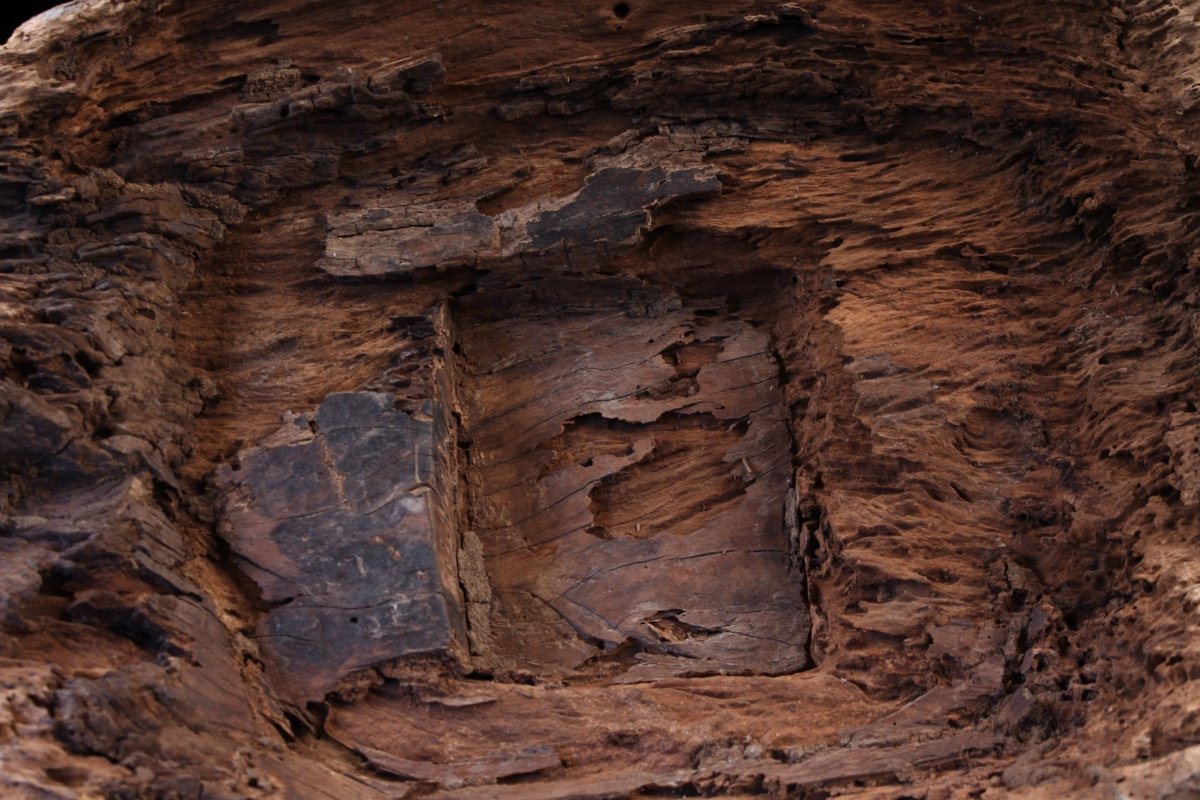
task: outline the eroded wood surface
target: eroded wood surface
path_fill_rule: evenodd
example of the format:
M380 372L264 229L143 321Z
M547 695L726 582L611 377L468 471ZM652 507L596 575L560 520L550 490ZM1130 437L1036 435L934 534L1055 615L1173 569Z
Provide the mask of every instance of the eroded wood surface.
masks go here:
M227 471L221 532L272 610L262 618L257 635L276 683L297 704L320 699L337 688L339 681L368 667L407 655L454 655L465 646L463 610L455 560L439 555L457 552L441 542L455 536L434 507L447 501L445 477L435 475L436 466L432 401L413 415L395 409L392 395L377 392L331 394L312 415L297 415L261 444L238 454L236 468Z
M0 53L0 794L22 797L546 797L731 796L1177 798L1196 793L1200 657L1197 619L1197 270L1196 7L1195 2L658 2L192 2L172 5L81 0L23 28ZM301 440L321 443L320 409L344 396L366 398L359 454L342 464L344 505L315 514L312 528L284 530L278 507L332 494ZM406 438L377 449L380 418L418 422L443 483L425 522L373 515L367 499L420 497ZM461 658L444 658L446 626L423 614L399 615L374 639L341 613L459 592L464 605ZM416 544L437 575L389 571L374 536ZM486 421L522 398L535 410L517 441ZM273 652L271 625L285 623L320 645ZM737 643L764 626L777 631L757 665ZM578 498L534 519L512 515L558 495ZM584 381L576 364L615 364L611 381ZM511 485L487 478L511 450ZM572 384L579 408L554 398L555 382ZM601 575L615 566L622 593L608 596ZM231 490L220 467L249 479ZM647 581L628 577L645 554Z
M675 296L624 281L572 281L553 278L513 288L483 289L455 307L464 438L469 442L470 527L479 540L494 591L491 610L492 657L537 669L572 669L613 658L623 662L622 679L636 680L682 673L795 671L807 665L808 620L803 586L784 526L791 454L778 385L780 367L767 336L719 308L684 309Z

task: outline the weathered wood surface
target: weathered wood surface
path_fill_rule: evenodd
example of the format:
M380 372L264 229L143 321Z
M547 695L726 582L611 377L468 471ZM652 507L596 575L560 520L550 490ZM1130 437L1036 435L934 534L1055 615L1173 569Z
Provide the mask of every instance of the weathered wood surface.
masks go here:
M719 676L611 684L606 681L566 685L440 679L411 688L387 686L355 703L332 707L326 726L329 735L386 771L417 762L429 769L427 784L475 786L465 794L486 796L486 792L538 792L536 784L546 780L559 792L573 786L580 793L613 778L642 780L645 787L665 780L689 782L700 771L716 785L733 786L763 765L742 763L762 755L751 742L775 749L778 754L840 748L841 732L877 716L883 706L844 682L810 671L764 681L763 677ZM803 708L808 727L803 730L776 725L776 714ZM492 785L482 773L485 769L526 775L509 787ZM745 697L755 697L755 713L745 714ZM696 723L696 703L704 703L704 722ZM941 727L926 734L935 737L945 732Z
M685 151L665 138L653 138L612 155L601 153L592 158L590 173L579 190L567 196L542 199L492 216L478 212L475 197L433 200L387 193L357 200L377 207L328 217L325 255L317 265L331 276L344 279L395 278L421 270L448 269L492 263L515 256L533 257L550 251L554 257L611 258L632 245L652 226L651 209L675 200L715 194L721 190L715 167L701 163L702 152ZM478 170L482 158L469 165Z
M312 415L297 415L261 444L238 454L236 468L225 471L226 490L221 532L272 608L261 620L257 634L274 681L296 704L325 697L345 677L404 656L454 654L465 647L465 624L455 561L438 557L447 550L438 541L457 534L439 526L433 506L444 501L438 490L446 481L435 477L436 465L432 402L415 415L395 409L393 397L381 391L331 394Z
M494 592L491 611L492 657L534 669L572 669L616 656L625 680L727 671L776 674L806 667L808 623L803 584L783 525L791 456L778 387L779 365L765 335L719 309L686 309L672 295L627 282L547 279L512 289L482 290L460 305L456 314L464 439L469 440L470 527L479 539Z
M1195 792L1200 625L1196 618L1199 475L1196 42L1200 17L1193 0L1106 2L637 2L131 2L80 0L23 28L0 52L0 795L23 797L362 797L820 793L863 797L1181 797ZM336 568L378 563L358 506L320 518L345 547L331 563L281 547L254 577L221 537L215 468L263 445L285 414L308 416L343 394L381 396L432 432L434 476L455 474L426 512L438 530L420 556L440 569L417 594L463 593L467 666L414 657L432 618L406 615L383 640L320 625L316 604L361 595L382 610L403 573L348 585ZM589 496L543 531L465 492L506 438L468 413L481 399L498 409L521 395L539 408L511 477ZM556 324L583 343L653 329L682 347L592 345L618 371L584 400L587 416L539 404L557 357L535 345ZM742 374L725 355L735 343L776 354L775 388L726 419L713 391ZM655 579L606 597L599 572L640 553L676 555L711 536L739 543L715 558L648 562ZM503 604L521 593L565 605L567 593L612 618L546 616L524 630ZM507 347L530 361L489 367L509 381L457 386L444 363ZM562 288L535 298L537 278L640 287L615 302L605 288L542 320ZM749 624L791 627L754 671L728 643ZM289 671L263 635L274 621L321 634L322 645L288 652ZM477 297L525 291L511 325L489 328ZM766 551L749 580L751 538L783 538L792 565ZM366 456L347 462L349 484L386 494ZM616 401L602 391L666 381L674 393ZM775 427L786 429L785 469L746 478L774 462ZM495 486L508 503L537 511L539 493ZM496 542L560 534L561 540L503 554ZM734 668L742 676L662 677ZM502 524L478 533L470 514ZM754 608L728 613L735 592ZM715 559L739 568L702 572Z

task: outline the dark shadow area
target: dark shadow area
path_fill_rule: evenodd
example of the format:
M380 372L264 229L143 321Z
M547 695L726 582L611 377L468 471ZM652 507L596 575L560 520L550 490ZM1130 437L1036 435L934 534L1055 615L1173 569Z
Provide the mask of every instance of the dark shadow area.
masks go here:
M0 42L6 42L16 28L29 19L60 4L53 2L9 2L0 7Z

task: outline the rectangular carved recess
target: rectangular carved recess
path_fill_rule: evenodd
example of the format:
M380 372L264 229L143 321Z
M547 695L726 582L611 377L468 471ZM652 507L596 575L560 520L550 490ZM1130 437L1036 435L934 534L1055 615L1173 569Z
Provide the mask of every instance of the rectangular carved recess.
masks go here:
M778 674L807 668L810 624L802 576L790 560L784 514L791 473L789 437L778 384L779 369L767 335L719 307L686 308L671 294L625 279L548 278L519 286L479 291L455 303L456 341L453 351L468 497L467 537L477 537L491 587L488 630L471 632L477 658L492 665L554 674L588 673L623 681L720 672Z
M778 383L778 367L766 335L719 306L685 308L673 295L624 279L550 279L504 288L483 289L436 312L430 332L429 402L401 411L388 393L365 391L330 395L313 414L296 416L268 439L238 455L237 468L228 470L223 534L270 604L258 631L268 668L280 690L299 700L321 697L358 670L414 655L440 655L477 668L628 681L713 673L781 674L807 668L810 625L803 578L790 556L784 514L791 476L789 439Z

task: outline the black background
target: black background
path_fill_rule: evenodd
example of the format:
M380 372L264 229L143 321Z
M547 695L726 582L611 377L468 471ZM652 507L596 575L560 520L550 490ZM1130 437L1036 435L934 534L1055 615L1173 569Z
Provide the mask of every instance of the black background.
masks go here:
M7 40L15 28L30 18L61 3L57 2L23 2L19 0L4 0L0 5L0 45Z

